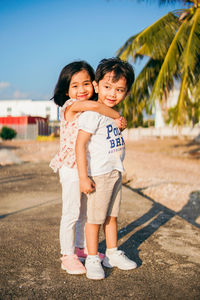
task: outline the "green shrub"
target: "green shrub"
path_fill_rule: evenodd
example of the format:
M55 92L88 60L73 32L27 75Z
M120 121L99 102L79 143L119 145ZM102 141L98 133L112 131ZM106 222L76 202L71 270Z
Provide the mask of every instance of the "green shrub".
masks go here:
M143 123L142 127L146 128L150 127L154 127L155 125L155 120L150 119L148 120L143 121Z
M17 132L13 129L5 126L3 127L2 128L0 133L0 137L4 140L12 140L15 136L16 138Z

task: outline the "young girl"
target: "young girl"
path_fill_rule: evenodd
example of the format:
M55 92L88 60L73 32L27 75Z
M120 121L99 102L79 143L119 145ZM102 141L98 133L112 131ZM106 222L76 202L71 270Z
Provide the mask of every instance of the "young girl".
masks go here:
M118 112L110 108L103 104L100 104L95 101L86 101L92 98L94 99L94 90L92 82L94 79L94 72L91 66L84 61L77 61L66 65L62 70L55 88L53 98L55 103L61 107L60 112L60 149L56 156L50 161L50 166L56 173L58 169L62 188L62 214L60 226L60 239L62 268L71 274L81 274L85 273L85 268L78 258L79 257L86 258L84 229L86 220L86 196L80 194L79 179L76 165L75 154L75 146L78 130L78 119L81 113L88 110L97 112L117 120L118 127L123 127L125 120L121 117Z

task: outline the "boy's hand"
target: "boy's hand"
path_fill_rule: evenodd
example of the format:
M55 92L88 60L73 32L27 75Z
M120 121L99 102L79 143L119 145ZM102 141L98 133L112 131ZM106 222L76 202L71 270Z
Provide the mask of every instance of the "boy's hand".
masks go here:
M116 119L115 118L115 122L118 128L121 128L119 129L124 130L127 126L127 122L125 118L121 116L120 118Z
M95 183L88 177L80 179L80 192L87 194L92 193L95 189Z

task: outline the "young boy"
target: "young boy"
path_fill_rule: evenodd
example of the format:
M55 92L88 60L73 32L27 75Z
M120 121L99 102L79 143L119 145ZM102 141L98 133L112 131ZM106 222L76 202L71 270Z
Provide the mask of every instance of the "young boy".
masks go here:
M105 276L98 254L99 227L103 224L107 246L106 255L103 261L103 265L109 268L116 267L123 270L129 270L137 267L136 263L127 258L124 254L124 252L117 249L117 220L121 198L121 185L122 187L121 173L124 170L122 162L125 154L125 147L123 138L120 131L112 119L95 112L88 111L81 114L79 118L79 131L76 144L76 156L79 175L81 192L86 193L88 198L87 205L87 222L85 228L86 239L88 254L85 264L86 270L86 276L90 279L103 279ZM134 72L132 66L128 63L117 58L103 59L97 67L94 84L95 91L98 95L98 102L102 103L110 107L113 107L125 99L131 88L134 78Z

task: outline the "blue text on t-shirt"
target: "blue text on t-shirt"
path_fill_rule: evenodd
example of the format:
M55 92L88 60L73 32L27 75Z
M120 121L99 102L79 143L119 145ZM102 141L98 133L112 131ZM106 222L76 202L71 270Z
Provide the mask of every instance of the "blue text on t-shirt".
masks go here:
M109 139L110 144L110 148L118 147L123 145L125 144L124 141L123 136L122 138L121 131L118 129L120 128L114 127L110 124L106 126L107 128L107 139ZM111 133L114 133L115 139L111 139Z

